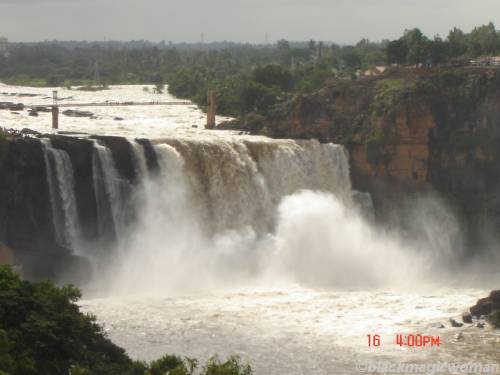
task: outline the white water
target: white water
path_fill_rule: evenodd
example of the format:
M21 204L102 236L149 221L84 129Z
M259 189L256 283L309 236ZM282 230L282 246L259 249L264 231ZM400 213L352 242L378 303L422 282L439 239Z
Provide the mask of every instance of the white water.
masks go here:
M121 210L123 206L123 201L121 197L120 183L120 179L116 170L113 158L110 150L106 147L98 143L98 141L94 141L93 166L93 171L94 191L97 203L98 226L100 233L104 233L104 227L107 223L108 219L108 212L111 212L112 228L118 238L123 231L122 225L123 221Z
M260 137L241 137L230 133L202 131L204 115L194 107L148 108L97 108L98 120L62 118L63 129L93 133L158 138L155 148L161 168L158 176L148 174L140 147L134 146L138 170L145 176L132 200L137 206L138 223L121 232L117 259L82 302L83 310L96 314L112 339L124 347L136 359L151 360L167 352L205 359L215 353L223 355L238 354L253 365L257 374L355 374L355 361L382 357L397 361L498 362L499 334L491 329L435 329L432 324L455 317L497 285L482 283L480 289L471 289L460 281L471 274L467 268L454 268L459 239L455 220L437 199L426 197L406 214L413 217L412 229L420 241L376 227L353 210L347 160L338 146L306 142L278 141ZM118 221L119 199L114 181L118 180L109 151L96 144L96 159L103 168L95 178L103 181L99 197L114 207L113 220ZM72 92L75 101L115 100L144 100L148 95L139 87L113 87L110 91L99 93ZM441 335L444 343L441 347L412 350L401 349L394 344L394 334L407 332ZM13 127L50 131L50 113L36 118L0 111L0 118ZM378 333L384 338L380 349L368 349L365 335ZM20 92L43 90L6 87L5 91ZM463 341L453 339L456 332L464 333ZM113 121L114 116L126 117L124 122Z
M79 221L77 211L76 201L74 193L74 188L75 184L74 180L72 164L68 155L65 151L53 148L49 139L42 139L49 191L56 239L59 244L74 250L78 250L79 240Z
M218 137L222 135L219 131L205 131L206 115L194 105L185 106L146 106L63 108L90 111L95 114L97 119L68 117L61 112L59 119L59 131L74 132L99 135L119 135L131 138L157 138L167 136L182 136L188 138L196 138L207 134L211 137ZM152 101L174 101L178 100L167 93L159 95L152 93L152 87L145 85L151 89L149 93L142 90L144 86L111 86L109 91L89 92L57 88L60 104L83 103L124 102L135 101L147 102ZM28 115L28 110L13 112L6 110L0 110L0 126L17 129L29 128L44 133L53 133L51 113L39 112L39 117L32 117ZM27 105L52 105L52 88L36 88L11 86L0 83L0 101L13 102L21 102ZM25 97L15 96L23 93L29 93L39 95L34 97ZM217 116L217 123L226 118ZM124 121L116 121L115 117L122 117ZM230 131L223 136L235 133Z

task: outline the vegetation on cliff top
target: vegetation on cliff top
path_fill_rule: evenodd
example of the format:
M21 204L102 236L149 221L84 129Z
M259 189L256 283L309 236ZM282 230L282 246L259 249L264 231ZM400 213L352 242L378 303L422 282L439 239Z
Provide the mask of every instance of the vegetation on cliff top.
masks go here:
M418 29L406 30L399 40L375 42L364 39L351 47L314 41L293 43L282 39L273 45L211 44L192 45L138 42L124 43L51 42L28 44L12 44L6 57L0 55L0 79L13 84L33 85L68 86L89 85L94 81L95 67L98 62L101 84L161 84L167 82L171 93L179 97L190 99L205 107L208 88L216 89L218 114L244 116L252 112L264 115L270 112L277 103L283 102L295 94L310 94L324 87L329 81L355 78L358 70L389 64L410 65L421 64L428 67L447 63L460 64L479 56L500 54L500 35L491 22L466 33L456 28L450 31L446 40L440 37L428 38Z
M168 355L150 364L133 361L128 357L124 350L111 342L105 335L93 316L82 314L76 303L82 294L72 286L57 288L49 282L33 283L21 280L10 268L3 265L0 269L0 375L43 375L47 374L100 375L162 375L166 373L173 375L192 375L198 364L196 360L186 359ZM240 364L237 358L231 358L224 363L214 356L202 369L201 375L249 375L253 372L249 366Z

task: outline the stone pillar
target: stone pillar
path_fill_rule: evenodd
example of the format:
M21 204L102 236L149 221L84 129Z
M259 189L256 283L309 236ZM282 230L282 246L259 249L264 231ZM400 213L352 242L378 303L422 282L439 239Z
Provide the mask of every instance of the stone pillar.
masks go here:
M58 129L59 127L59 107L57 106L52 106L52 128L54 129Z
M207 101L207 121L206 128L209 129L214 129L216 124L215 117L216 106L215 99L215 94L214 92L211 88L208 92Z

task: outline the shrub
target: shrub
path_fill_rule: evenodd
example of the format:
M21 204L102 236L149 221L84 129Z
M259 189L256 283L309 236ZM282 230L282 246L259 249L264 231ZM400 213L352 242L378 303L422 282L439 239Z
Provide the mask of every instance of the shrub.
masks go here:
M497 310L487 317L491 325L495 327L496 329L500 329L500 310Z
M163 375L167 373L170 375L189 375L187 367L181 358L171 355L166 355L158 360L153 361L150 365L150 369L149 371L151 375Z
M226 362L221 362L219 358L215 356L210 359L205 366L203 370L202 375L250 375L253 373L251 367L248 365L242 365L238 357L233 357L229 358Z
M24 281L7 266L0 266L0 375L68 375L192 375L198 364L196 360L188 358L183 360L176 356L166 355L148 365L144 363L132 361L122 349L111 342L105 335L93 316L82 314L76 304L81 295L80 291L72 286L57 288L49 282L33 283ZM222 363L215 357L208 361L202 371L202 375L251 375L252 371L249 365L241 365L235 356Z
M0 341L3 341L0 356L7 358L7 361L1 361L0 369L13 374L67 374L75 364L95 374L105 374L124 373L132 364L125 351L112 343L103 333L101 327L97 325L94 317L82 314L76 304L81 295L79 290L71 286L57 288L48 282L32 283L22 280L10 268L3 266L0 270L0 331ZM5 367L9 357L16 358L10 369Z

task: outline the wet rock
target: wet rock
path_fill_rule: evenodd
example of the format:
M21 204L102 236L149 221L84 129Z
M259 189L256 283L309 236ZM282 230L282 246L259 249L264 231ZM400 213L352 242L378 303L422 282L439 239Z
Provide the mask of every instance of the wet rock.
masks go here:
M41 133L31 129L27 128L23 128L20 132L21 134L28 135L40 136L41 134Z
M445 327L442 323L438 322L440 323L436 323L432 325L432 328L440 329L444 329Z
M196 125L192 125L192 128L198 128L198 126Z
M114 120L117 121L122 121L125 119L121 117L115 117Z
M144 152L146 159L148 169L151 174L155 174L158 173L159 169L160 169L158 160L154 147L151 142L147 139L136 139L137 142L143 146Z
M75 195L82 235L84 239L89 240L95 239L99 234L97 219L97 210L93 174L93 164L94 146L91 140L74 137L69 137L61 135L50 136L53 147L66 151L71 161L73 168L75 183Z
M478 328L483 329L485 327L485 323L481 322L478 322L476 326Z
M20 111L24 110L24 104L20 103L14 104L13 102L9 107L8 109L11 111Z
M37 111L36 110L33 110L29 111L28 115L32 117L38 117L39 115Z
M464 312L462 315L462 319L463 323L470 324L472 324L472 315L468 312Z
M50 107L38 106L36 107L34 107L33 110L36 110L38 112L44 112L48 113L52 111Z
M23 276L27 279L33 281L38 281L48 279L61 284L66 284L83 285L89 282L92 274L92 267L89 259L79 256L73 255L71 250L55 245L43 247L43 253L40 249L20 250L15 251L16 262L22 266Z
M135 182L137 178L135 170L135 166L132 147L129 141L125 137L111 136L92 136L91 138L97 139L103 144L110 149L119 175L130 182Z
M240 120L229 120L228 121L224 121L218 124L215 129L218 130L240 130L244 127Z
M463 323L460 323L455 320L456 319L450 318L449 321L451 326L455 328L459 328L463 326Z
M81 118L86 117L91 117L95 115L92 112L86 111L73 110L69 109L71 110L66 110L62 112L65 115L69 117L77 117Z
M500 310L500 290L495 290L497 291L492 291L488 297L480 299L476 304L470 308L471 315L475 317L486 316L490 314L495 310Z
M43 149L39 140L32 137L13 138L9 143L9 151L5 162L0 165L0 235L3 242L11 248L38 251L52 245L55 241L49 190L48 188Z

